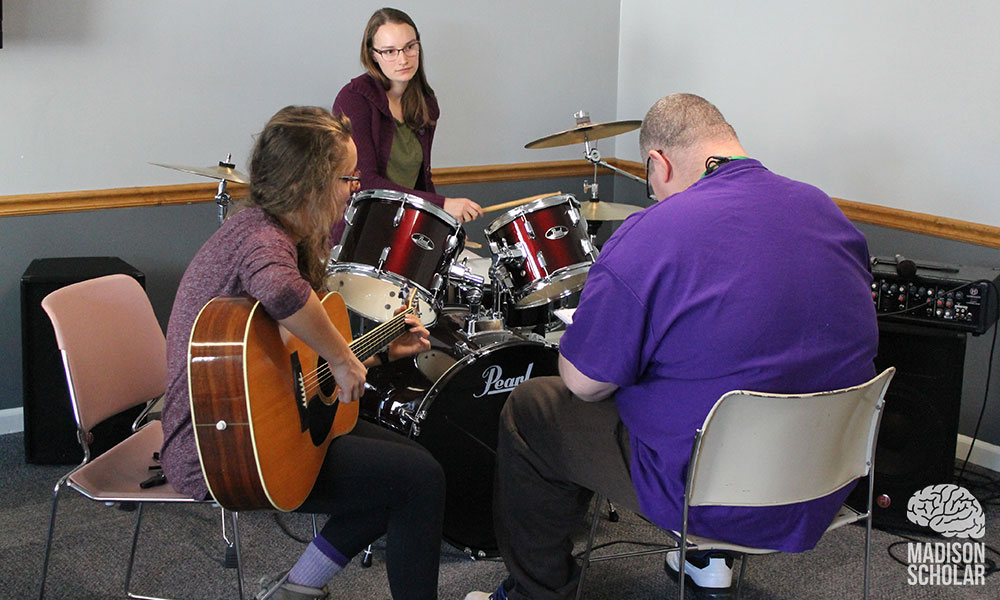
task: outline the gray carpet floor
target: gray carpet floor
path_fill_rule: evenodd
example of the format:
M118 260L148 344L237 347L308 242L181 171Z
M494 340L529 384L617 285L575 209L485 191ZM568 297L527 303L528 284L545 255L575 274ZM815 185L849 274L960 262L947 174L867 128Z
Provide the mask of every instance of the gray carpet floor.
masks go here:
M133 584L133 592L181 598L237 598L235 570L225 568L219 510L206 506L156 506L147 507ZM71 490L62 494L46 598L99 599L125 597L123 583L135 513L89 501ZM36 598L54 482L70 467L25 465L22 434L0 435L0 598ZM849 526L828 534L813 551L801 554L780 554L753 558L748 568L743 597L752 600L861 598L864 532L862 527ZM872 599L1000 599L1000 574L992 573L1000 559L994 548L1000 548L1000 508L997 504L998 485L985 482L998 474L978 471L976 481L985 485L967 485L986 506L986 574L983 585L952 586L911 583L907 567L907 540L900 535L876 530L873 538ZM242 513L240 531L249 594L257 593L257 578L290 566L301 551L312 528L308 515L280 515L280 522L272 512ZM675 598L679 588L664 572L660 555L595 563L589 574L584 597L597 600ZM473 559L443 543L440 574L440 599L461 600L470 589L492 590L506 573L501 561ZM377 541L372 567L363 569L356 558L331 583L332 599L389 599L382 544ZM654 541L665 538L658 530L633 515L622 513L619 523L602 522L598 542L625 540ZM932 532L912 538L924 543L946 542L945 538ZM605 550L629 547L621 543Z

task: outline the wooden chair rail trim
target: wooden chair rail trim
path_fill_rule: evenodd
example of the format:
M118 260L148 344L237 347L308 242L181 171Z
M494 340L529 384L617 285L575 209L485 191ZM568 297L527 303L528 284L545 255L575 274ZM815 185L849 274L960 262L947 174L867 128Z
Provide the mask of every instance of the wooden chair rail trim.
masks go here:
M24 216L119 208L200 203L214 201L218 184L210 183L108 189L0 196L0 217ZM850 220L989 247L1000 248L1000 227L837 198L833 199ZM440 168L433 171L434 183L439 186L566 177L584 177L593 175L593 166L582 159L576 160ZM634 161L607 159L609 164L640 177L644 175L644 165ZM226 188L234 199L246 198L248 186L230 183ZM598 174L612 174L611 170L601 167Z
M118 208L188 204L214 201L218 185L213 183L124 188L0 196L0 217L37 215ZM245 198L248 192L247 185L227 184L227 190L233 198Z

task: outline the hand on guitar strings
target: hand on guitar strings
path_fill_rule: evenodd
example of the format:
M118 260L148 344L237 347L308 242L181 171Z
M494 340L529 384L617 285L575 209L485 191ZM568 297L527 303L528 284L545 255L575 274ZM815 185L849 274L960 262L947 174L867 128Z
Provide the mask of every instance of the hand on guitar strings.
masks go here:
M338 397L341 402L355 402L363 395L367 369L353 354L338 364L328 363L329 368L339 388Z

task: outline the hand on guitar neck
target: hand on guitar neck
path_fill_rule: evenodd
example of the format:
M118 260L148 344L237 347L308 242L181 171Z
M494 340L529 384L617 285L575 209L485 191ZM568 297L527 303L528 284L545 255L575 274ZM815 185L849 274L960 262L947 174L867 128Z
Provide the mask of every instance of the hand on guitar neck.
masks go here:
M424 326L417 315L410 313L404 316L406 331L394 339L388 346L388 355L390 360L395 360L404 357L414 355L420 352L430 349L429 332ZM406 309L402 307L394 313L398 315Z

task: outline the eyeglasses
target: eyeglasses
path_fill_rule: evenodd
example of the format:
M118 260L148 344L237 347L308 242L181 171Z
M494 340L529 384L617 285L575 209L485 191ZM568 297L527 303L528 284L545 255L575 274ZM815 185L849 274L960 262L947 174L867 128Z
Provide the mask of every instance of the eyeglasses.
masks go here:
M647 198L655 202L659 200L656 196L653 189L649 182L649 175L651 160L652 156L648 156L645 165L645 172L646 194ZM656 150L656 152L663 156L662 150Z
M414 57L418 55L420 51L420 44L419 40L414 40L402 48L390 48L380 49L372 48L372 51L380 55L383 60L390 62L398 60L400 51L408 57Z
M352 175L348 175L338 176L337 178L342 181L350 183L360 182L360 171L356 169Z

